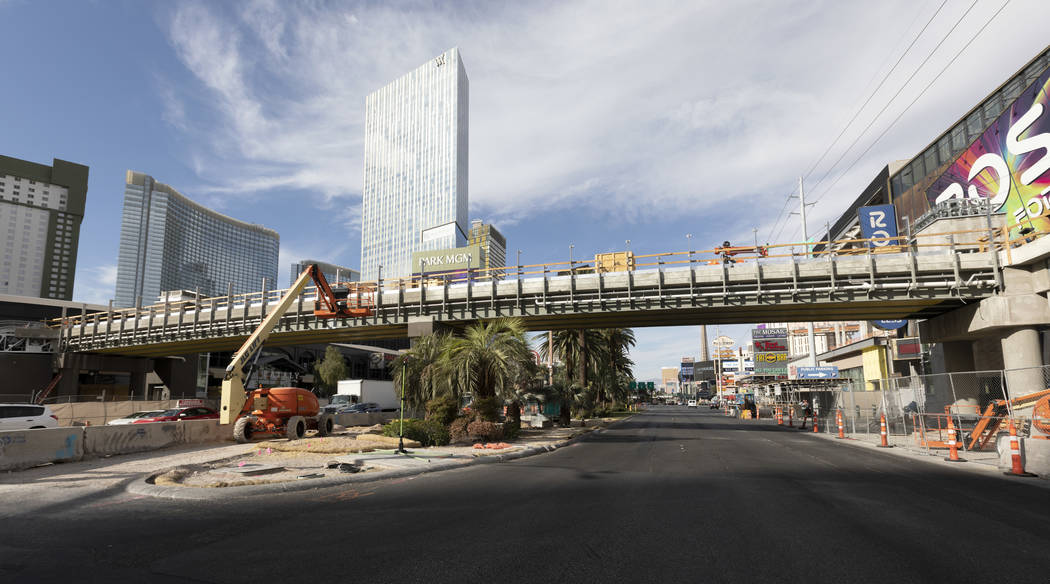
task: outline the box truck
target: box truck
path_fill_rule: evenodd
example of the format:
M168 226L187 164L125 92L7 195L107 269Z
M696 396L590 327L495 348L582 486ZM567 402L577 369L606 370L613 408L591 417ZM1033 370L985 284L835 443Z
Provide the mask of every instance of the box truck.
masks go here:
M356 379L352 380L340 380L337 384L337 393L333 398L333 402L338 401L334 399L339 396L348 396L337 400L340 401L347 400L351 403L375 403L383 411L396 411L400 404L400 394L395 388L392 381L367 380Z

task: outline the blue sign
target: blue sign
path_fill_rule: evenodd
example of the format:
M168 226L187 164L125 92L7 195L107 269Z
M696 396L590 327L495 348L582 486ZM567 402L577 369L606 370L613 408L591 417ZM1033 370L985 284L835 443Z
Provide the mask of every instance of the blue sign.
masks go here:
M822 367L797 367L797 379L837 379L839 376L839 368L836 366L826 366Z
M860 207L858 211L859 221L863 238L867 239L878 238L896 238L898 234L894 205L889 204ZM897 240L888 239L886 240L869 242L870 248L876 248L898 244Z
M884 330L895 330L901 328L907 324L907 320L873 320L872 323L875 327Z

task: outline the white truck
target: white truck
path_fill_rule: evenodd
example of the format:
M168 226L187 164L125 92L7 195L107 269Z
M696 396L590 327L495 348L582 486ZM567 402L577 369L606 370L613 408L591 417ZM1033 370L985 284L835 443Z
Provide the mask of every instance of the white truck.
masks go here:
M376 403L381 411L396 411L400 405L400 394L391 381L387 381L352 379L353 380L338 380L336 396L333 396L333 402L337 396L348 396L351 403Z

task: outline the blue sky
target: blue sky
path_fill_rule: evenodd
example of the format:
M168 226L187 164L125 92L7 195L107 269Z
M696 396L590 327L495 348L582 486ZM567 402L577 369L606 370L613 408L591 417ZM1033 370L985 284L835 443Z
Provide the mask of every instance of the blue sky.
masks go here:
M0 52L6 56L0 100L0 154L47 164L56 157L91 166L88 199L79 252L74 299L105 303L113 294L125 170L141 171L228 215L276 229L281 235L281 279L294 259L311 257L358 267L364 96L451 46L460 46L470 82L470 215L496 224L508 237L508 259L521 249L523 263L567 260L571 243L578 258L623 248L628 238L636 254L711 247L723 241L775 240L799 240L796 217L781 230L783 204L803 174L813 186L810 228L814 232L841 213L886 162L909 158L1045 46L1050 4L1040 0L1013 0L965 50L961 49L1002 4L978 2L866 134L860 131L971 5L949 1L829 156L809 170L939 6L940 1L822 2L416 2L394 3L238 1L196 2L0 0ZM639 329L636 375L646 380L698 349L698 327ZM865 156L856 157L957 53L940 79ZM744 342L747 326L724 331ZM831 165L858 134L858 146Z

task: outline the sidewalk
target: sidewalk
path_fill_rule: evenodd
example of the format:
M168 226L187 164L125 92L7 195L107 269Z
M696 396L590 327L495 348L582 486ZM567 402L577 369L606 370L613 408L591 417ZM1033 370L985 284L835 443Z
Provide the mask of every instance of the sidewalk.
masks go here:
M409 449L410 455L398 454L388 447L360 453L282 452L274 448L259 447L264 443L242 444L223 443L175 448L60 464L52 464L19 471L0 474L0 496L22 499L31 498L39 505L55 503L75 497L89 497L94 494L126 490L134 495L202 500L309 489L346 483L368 482L515 459L550 451L566 445L597 429L629 417L605 419L595 426L535 430L525 429L520 437L503 449L476 449L471 446L450 446ZM352 465L358 471L351 474L337 468L324 468L330 462ZM351 428L337 434L350 439L364 428ZM27 497L26 487L38 487L31 497ZM153 479L166 476L167 480L161 479L159 484Z
M944 460L948 455L947 448L927 448L917 443L913 436L887 435L887 442L891 448L880 448L881 436L877 433L865 433L851 434L849 423L844 428L846 438L837 439L837 426L832 415L827 421L821 419L818 433L812 432L812 425L808 422L805 430L800 430L797 421L793 427L788 427L786 420L783 427L785 432L793 432L812 436L816 439L828 440L846 446L876 450L897 456L942 465L961 470L1006 478L999 466L999 455L996 450L966 451L960 448L957 455L965 462L949 462ZM1036 480L1024 479L1046 488L1050 488L1050 477L1040 477ZM776 425L775 419L766 419L758 421Z

